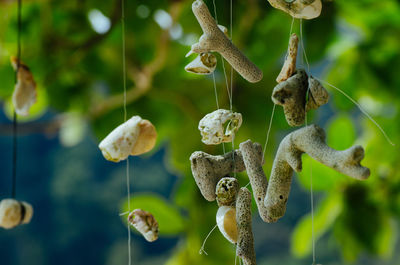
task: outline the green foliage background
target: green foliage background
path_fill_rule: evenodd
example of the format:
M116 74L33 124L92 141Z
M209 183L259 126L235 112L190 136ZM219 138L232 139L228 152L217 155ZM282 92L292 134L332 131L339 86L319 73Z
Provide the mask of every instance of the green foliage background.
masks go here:
M160 260L148 261L153 264L225 264L234 262L234 248L216 232L205 245L209 256L198 254L203 240L215 223L216 204L206 202L201 196L193 180L188 159L192 151L201 150L214 154L222 154L222 148L202 145L197 127L198 122L204 115L216 109L212 76L196 76L185 72L183 68L193 58L184 58L190 46L201 34L200 28L191 11L191 1L148 0L144 1L127 1L126 7L127 87L128 115L139 115L152 121L157 128L159 136L156 150L165 149L163 169L155 172L163 177L162 170L166 170L180 176L169 199L151 190L134 195L132 205L152 210L159 220L161 237L177 237L177 243L169 253ZM259 264L311 264L311 221L308 202L311 169L316 200L315 211L315 233L317 240L317 252L326 264L399 264L398 229L400 214L400 174L397 170L400 154L397 146L391 146L375 125L365 117L351 101L330 86L326 86L332 96L329 104L309 114L308 121L326 128L328 144L333 148L344 149L356 144L363 145L367 153L362 163L371 169L371 179L361 182L353 180L321 165L305 155L303 159L303 172L296 176L294 186L304 204L292 199L290 211L280 224L261 224L258 215L254 213L256 245ZM67 149L81 144L93 133L98 141L123 121L123 100L120 10L121 1L65 1L32 0L23 2L23 60L32 70L38 85L39 100L28 118L21 118L21 132L57 135ZM400 16L400 2L395 0L361 0L355 1L335 0L323 2L323 12L319 18L303 22L304 45L312 74L338 87L357 101L384 129L393 142L400 144L399 118ZM272 8L266 0L233 0L233 40L264 72L263 81L250 85L237 74L233 74L233 109L242 113L244 121L235 141L235 145L247 139L264 143L269 119L273 107L270 96L285 55L292 19L286 14ZM0 94L4 111L9 117L12 110L10 102L15 77L8 58L16 53L16 2L2 0L0 4ZM274 117L264 170L269 174L277 147L281 139L292 130L286 123L282 109L278 105ZM97 34L91 26L87 13L96 8L111 20L111 29L104 34ZM219 104L223 108L230 108L220 57L215 75ZM154 21L154 14L160 10L168 11L173 21L173 29L184 32L176 39L171 37L171 28L163 29ZM229 1L216 1L219 23L229 26ZM296 20L292 30L300 34L300 22ZM241 185L247 185L247 176L240 174ZM112 264L124 264L125 259L114 259ZM2 134L9 134L9 126L3 125ZM298 66L307 67L305 62L299 57ZM50 113L52 118L42 121L43 116ZM123 179L125 173L121 169L117 177ZM213 1L206 1L211 11ZM230 66L225 63L229 78ZM123 212L126 207L125 203L120 206ZM68 184L60 181L61 187ZM308 207L300 210L295 207Z

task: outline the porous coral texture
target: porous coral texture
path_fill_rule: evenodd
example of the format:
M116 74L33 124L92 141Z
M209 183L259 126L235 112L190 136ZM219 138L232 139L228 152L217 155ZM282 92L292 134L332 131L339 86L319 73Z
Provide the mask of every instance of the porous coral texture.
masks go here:
M250 82L257 82L261 80L263 75L262 71L243 54L231 41L216 23L214 19L211 15L205 3L201 0L195 0L192 5L192 10L203 31L203 35L200 37L199 42L192 45L191 52L197 53L216 52L220 53L228 62L242 77Z
M314 159L327 166L332 168L341 173L356 179L361 180L367 179L371 173L368 168L361 166L360 162L364 157L364 149L360 146L354 146L348 149L342 151L338 151L331 148L325 143L325 134L324 130L316 125L312 125L296 130L285 137L280 144L274 161L272 169L266 196L264 202L267 209L268 217L272 220L276 221L285 214L287 201L289 195L293 172L294 169L297 173L302 170L301 154L306 153Z

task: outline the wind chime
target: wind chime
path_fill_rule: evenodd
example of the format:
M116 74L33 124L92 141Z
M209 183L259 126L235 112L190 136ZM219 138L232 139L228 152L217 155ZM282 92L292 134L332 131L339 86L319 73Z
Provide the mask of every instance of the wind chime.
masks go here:
M316 125L307 125L292 132L281 141L274 160L270 176L268 181L262 167L265 161L261 145L250 140L240 143L239 148L223 155L211 155L201 151L194 152L190 157L192 173L200 192L207 201L216 201L219 207L216 216L217 226L226 239L236 245L236 254L247 265L256 265L256 260L251 222L251 192L245 187L240 187L236 178L231 176L238 172L246 171L248 176L260 217L264 222L271 223L284 216L291 186L293 171L300 172L302 168L301 154L306 153L319 162L339 172L359 180L368 179L371 170L359 164L364 156L364 149L360 146L354 146L342 151L332 149L326 143L326 136L324 130ZM317 109L329 101L329 94L318 80L302 69L296 69L296 61L299 39L294 33L290 38L288 53L281 71L276 80L278 84L272 92L272 100L274 104L282 106L289 126L300 126L305 123L307 111ZM242 77L250 82L259 82L262 78L262 73L229 39L223 26L217 25L203 0L195 0L192 5L192 10L203 31L198 43L193 44L189 55L196 52L199 56L184 69L197 74L210 74L215 70L216 60L212 52L219 52ZM228 110L219 109L200 119L199 128L204 144L215 145L232 141L242 122L242 115ZM311 19L319 16L322 7L321 0L296 0L292 1L276 0L269 0L271 5L288 13L294 18Z
M11 64L15 71L15 85L12 97L12 101L14 109L13 118L13 141L12 164L12 177L11 198L3 199L0 203L0 227L7 229L11 229L23 224L27 224L30 222L33 215L33 207L28 202L22 201L16 199L17 158L17 115L25 116L29 115L29 111L31 107L36 101L37 97L36 84L32 74L28 66L21 61L21 36L22 18L21 14L22 4L22 0L18 0L17 14L18 18L17 57L11 57Z

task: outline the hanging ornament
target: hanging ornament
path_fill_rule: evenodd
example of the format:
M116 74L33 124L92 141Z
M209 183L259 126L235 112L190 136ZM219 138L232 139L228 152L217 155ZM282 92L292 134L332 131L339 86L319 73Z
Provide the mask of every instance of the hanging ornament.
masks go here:
M242 115L239 113L235 113L228 110L220 109L208 114L200 120L198 127L202 136L202 142L208 145L215 145L226 142L231 142L234 138L237 131L240 127L242 123Z
M152 242L158 239L158 223L152 214L146 211L139 209L135 209L130 213L128 217L128 221L136 230L142 234L145 239L149 242Z
M36 84L34 80L33 76L28 66L24 64L24 63L20 61L18 66L18 59L15 57L11 57L11 63L15 71L18 71L17 76L17 80L12 97L12 101L14 106L15 111L18 115L27 116L29 112L30 107L37 101L37 97Z
M130 155L139 155L150 151L155 145L157 136L156 129L150 121L142 119L140 116L134 116L116 128L105 138L100 142L99 146L105 159L110 161L117 162L124 160Z
M295 18L302 19L312 19L317 17L321 14L322 6L321 0L268 0L271 5L275 8L282 10L290 15Z
M262 79L263 75L262 71L247 58L231 41L227 36L225 29L221 29L211 15L205 3L201 0L195 0L192 5L192 10L203 31L203 34L200 38L198 43L193 44L189 53L199 53L197 54L212 52L219 52L228 62L243 78L252 83L260 81Z
M217 60L215 56L211 53L202 53L197 56L195 60L188 64L185 68L186 71L192 73L203 75L205 75L213 73L216 68L217 62Z
M33 216L33 208L29 203L15 200L16 199L3 199L0 203L0 226L6 229L10 229L22 224L28 224Z

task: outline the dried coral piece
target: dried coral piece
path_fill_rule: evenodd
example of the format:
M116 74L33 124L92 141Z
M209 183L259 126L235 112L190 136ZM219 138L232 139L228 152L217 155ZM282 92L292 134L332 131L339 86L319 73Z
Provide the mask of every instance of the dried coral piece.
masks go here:
M257 82L261 80L263 75L261 70L250 61L231 41L216 23L214 19L211 15L205 3L201 0L195 0L192 5L192 10L200 25L204 33L200 38L198 43L192 45L191 52L197 53L216 52L220 53L228 62L242 77L250 82Z
M308 80L309 88L309 95L308 100L306 104L306 111L310 110L311 109L316 109L325 104L328 103L329 99L329 95L327 91L318 80L317 80L311 76L310 76Z
M249 140L240 144L240 149L246 169L250 182L258 209L259 214L261 218L264 222L272 222L273 220L269 219L269 216L267 212L267 209L264 204L264 198L265 198L268 185L268 182L262 167L263 161L261 161L262 157L262 146L258 143L253 143Z
M290 38L289 43L288 53L281 71L276 80L279 83L283 81L285 81L290 77L291 77L296 70L296 64L298 49L298 44L299 40L296 34L294 33L293 33Z
M208 114L200 120L198 128L202 136L202 142L208 145L216 145L225 142L231 142L242 123L242 115L239 113L235 113L228 110L220 109ZM225 130L225 124L227 124Z
M282 0L268 0L271 5L272 6L285 12L295 18L302 19L312 19L317 17L321 14L322 6L321 0L296 0L292 1Z
M217 212L216 219L217 225L220 231L227 240L234 244L237 242L238 237L238 233L236 217L236 210L234 206L220 206Z
M290 126L299 126L303 124L305 120L305 111L306 97L308 86L308 76L304 70L298 70L294 75L285 81L278 84L274 89L272 95L272 100L275 104L283 106L285 115L287 121Z
M293 169L297 172L302 170L301 154L306 153L314 159L327 166L332 168L341 173L356 179L361 180L367 179L371 173L368 168L361 166L360 162L364 157L364 149L360 146L354 146L348 149L342 151L338 151L331 148L325 143L325 131L316 125L311 125L295 131L285 137L280 144L273 165L266 196L264 202L270 219L275 221L284 215L292 181Z
M139 155L149 151L154 147L157 135L155 128L150 121L144 120L139 116L134 116L113 130L109 135L100 142L99 147L101 150L104 157L109 161L118 162L125 159L130 155Z
M272 100L275 104L283 106L286 119L290 126L300 126L305 122L306 112L311 109L315 109L328 102L329 98L329 95L325 88L315 79L311 75L309 78L304 70L298 70L293 76L277 85L274 89L272 95ZM308 101L306 100L308 95Z
M238 180L236 178L228 177L224 177L217 183L216 190L216 195L218 206L230 206L234 205L236 200L236 196L240 188Z
M192 173L196 183L205 199L209 201L214 201L216 198L216 187L218 182L224 177L231 173L236 172L241 172L245 170L245 168L242 157L240 151L236 150L232 153L232 152L227 153L224 155L219 155L215 156L199 151L194 152L190 157Z
M128 221L136 230L142 234L145 239L149 242L152 242L158 239L158 234L159 232L158 227L158 223L152 214L146 211L139 209L135 209L130 213L128 217Z
M22 224L28 224L33 216L33 208L29 203L25 202L21 202L14 199L3 199L0 203L0 226L6 229L10 229Z
M251 195L250 191L246 188L241 188L238 194L236 205L236 216L238 231L238 237L237 244L236 255L240 257L245 265L256 265L256 259L254 247L254 239L252 231L252 225L251 202Z
M216 68L217 62L217 60L215 56L211 53L202 53L197 56L195 60L188 64L185 68L186 71L192 73L203 75L205 75L213 73Z
M12 97L12 101L15 109L15 111L18 115L27 116L32 105L37 101L37 97L36 84L34 80L33 75L30 70L28 66L21 61L20 61L18 65L18 58L14 57L11 57L11 63L15 71L18 71L17 76L17 80Z

